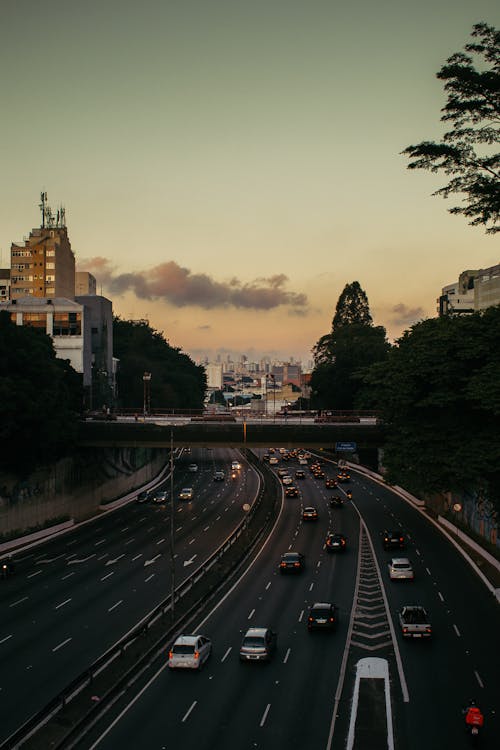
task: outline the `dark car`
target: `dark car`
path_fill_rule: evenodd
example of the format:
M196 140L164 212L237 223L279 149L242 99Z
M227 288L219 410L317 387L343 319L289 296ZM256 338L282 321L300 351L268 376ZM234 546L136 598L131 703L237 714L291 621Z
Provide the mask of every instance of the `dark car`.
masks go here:
M139 492L137 498L137 502L141 504L144 503L149 502L151 499L151 493L148 491L144 490L144 491Z
M323 602L316 602L310 607L307 623L307 627L309 631L316 629L335 629L337 622L337 617L335 605L331 603Z
M290 485L285 488L285 496L288 497L298 497L299 493L298 488L294 485Z
M304 569L305 565L305 558L301 553L297 552L287 552L282 555L279 566L280 573L295 572L300 572Z
M342 471L337 474L337 481L340 483L345 483L350 481L350 475L347 471Z
M295 478L298 479L305 479L305 474L304 470L300 470L300 469L295 472Z
M272 657L276 649L277 641L277 635L271 628L263 627L252 627L246 632L241 644L239 655L241 661L269 661Z
M385 550L396 549L404 549L406 546L406 540L404 535L399 531L385 530L382 535L383 546Z
M330 506L330 507L337 508L342 508L344 503L344 499L341 496L335 495L330 498L329 502Z
M326 539L325 543L325 547L328 552L344 552L346 548L347 541L345 535L338 533L329 533Z
M318 521L318 512L316 508L311 506L303 508L302 515L302 521Z
M337 486L337 480L333 478L326 478L325 483L326 488L329 489L335 489Z

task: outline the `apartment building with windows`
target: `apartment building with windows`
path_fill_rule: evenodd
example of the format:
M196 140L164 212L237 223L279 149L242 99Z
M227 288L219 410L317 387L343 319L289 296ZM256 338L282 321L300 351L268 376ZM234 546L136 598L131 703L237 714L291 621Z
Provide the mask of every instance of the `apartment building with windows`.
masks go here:
M12 300L25 297L46 298L73 298L75 294L75 259L65 226L59 227L50 226L32 229L28 238L24 240L24 244L14 242L11 246L11 286L10 295Z

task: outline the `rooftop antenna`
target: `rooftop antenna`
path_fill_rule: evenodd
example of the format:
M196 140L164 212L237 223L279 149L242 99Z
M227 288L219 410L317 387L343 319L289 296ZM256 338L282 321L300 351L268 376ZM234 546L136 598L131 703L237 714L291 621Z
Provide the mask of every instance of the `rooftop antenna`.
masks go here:
M47 196L47 192L41 192L40 196L41 198L41 202L39 205L39 207L42 213L42 223L41 228L45 228L45 218L46 210Z

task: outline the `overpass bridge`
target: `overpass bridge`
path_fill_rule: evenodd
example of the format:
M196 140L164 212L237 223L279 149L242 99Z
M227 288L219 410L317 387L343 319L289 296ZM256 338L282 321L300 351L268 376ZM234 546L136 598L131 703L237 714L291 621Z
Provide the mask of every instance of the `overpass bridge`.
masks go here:
M240 448L252 447L261 448L272 446L320 449L335 451L337 443L356 443L358 450L377 449L384 444L384 428L374 419L368 419L357 422L318 423L311 419L286 418L267 420L249 418L236 421L194 421L184 418L167 417L163 418L143 417L138 421L132 418L113 421L86 421L79 424L79 445L87 447L150 447L155 448L200 447L209 448L218 446Z

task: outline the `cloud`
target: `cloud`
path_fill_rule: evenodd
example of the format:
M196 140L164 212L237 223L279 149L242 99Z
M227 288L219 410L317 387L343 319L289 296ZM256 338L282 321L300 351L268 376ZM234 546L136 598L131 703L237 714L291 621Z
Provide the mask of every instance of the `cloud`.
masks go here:
M267 278L259 278L245 284L235 277L225 282L220 282L203 273L196 274L172 261L161 264L149 270L133 273L117 274L107 259L98 257L78 263L78 270L87 270L98 278L98 282L107 288L110 293L119 295L131 290L139 299L154 300L163 300L177 307L195 306L208 309L234 307L242 309L269 310L284 305L303 311L307 310L308 300L305 294L287 291L285 287L288 278L283 273Z
M404 326L411 325L425 317L423 307L409 308L403 303L399 303L392 308L392 313L396 314L391 317L391 322L397 325Z

